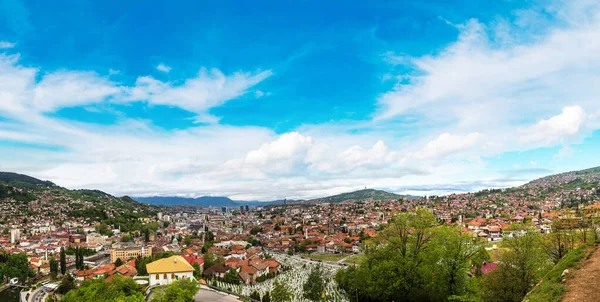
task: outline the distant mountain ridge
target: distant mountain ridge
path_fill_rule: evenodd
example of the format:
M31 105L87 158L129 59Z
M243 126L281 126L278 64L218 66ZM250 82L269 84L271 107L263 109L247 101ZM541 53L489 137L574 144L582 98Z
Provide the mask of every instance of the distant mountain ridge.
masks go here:
M370 199L375 200L390 200L395 199L397 200L405 198L413 198L412 196L396 194L381 190L369 189L358 190L358 191L343 193L327 197L319 198L311 200L311 202L332 203L337 203L345 201L357 201Z
M251 206L263 206L283 203L285 200L265 201L245 201L233 200L227 197L204 196L196 198L174 197L165 196L167 197L153 196L155 197L132 197L137 201L154 205L174 206L179 205L184 205L208 207L210 206L223 207L237 207L246 205ZM346 201L357 201L370 199L377 200L384 200L408 198L414 198L413 196L401 195L380 190L370 189L365 189L357 191L344 193L336 195L308 200L306 202L335 203ZM290 203L305 202L305 200L286 200Z
M146 203L153 205L175 206L180 205L198 206L207 207L211 206L220 207L236 207L248 205L249 206L263 206L281 203L285 200L265 201L249 201L233 200L227 197L219 196L204 196L195 198L191 198L172 196L154 196L152 197L133 197L136 201ZM287 202L298 202L298 200L290 200Z
M231 207L238 206L240 205L227 197L222 197L204 196L196 198L192 198L178 197L174 196L172 197L166 196L164 197L157 196L153 197L133 197L136 201L156 205L163 205L167 206L184 205L200 206L204 207L213 206L222 206Z

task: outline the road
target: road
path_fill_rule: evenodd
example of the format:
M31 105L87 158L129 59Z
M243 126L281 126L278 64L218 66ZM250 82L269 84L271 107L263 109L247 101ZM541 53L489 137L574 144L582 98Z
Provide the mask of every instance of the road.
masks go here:
M231 302L235 301L239 302L240 301L236 296L232 296L214 291L205 289L200 289L194 298L196 302Z
M46 289L42 286L34 291L29 297L29 302L43 302L46 294Z

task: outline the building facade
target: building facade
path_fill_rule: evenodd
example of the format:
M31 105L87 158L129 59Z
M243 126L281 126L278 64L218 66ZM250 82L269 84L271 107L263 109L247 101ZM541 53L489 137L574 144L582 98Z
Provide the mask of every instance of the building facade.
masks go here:
M171 257L158 260L150 263L146 265L147 272L150 278L149 286L157 285L167 285L174 281L184 279L194 279L193 273L195 269L181 256L176 255Z
M147 257L152 256L152 248L134 244L129 242L130 243L114 243L110 250L111 263L115 263L119 258L124 262L132 258L136 258L139 256L143 257Z

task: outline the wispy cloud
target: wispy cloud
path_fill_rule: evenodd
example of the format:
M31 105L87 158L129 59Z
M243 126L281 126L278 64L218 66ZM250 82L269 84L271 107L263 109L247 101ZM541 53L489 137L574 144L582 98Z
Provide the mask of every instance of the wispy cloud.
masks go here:
M7 41L0 41L0 49L7 49L14 48L16 45L16 43L12 43Z
M165 73L169 73L170 72L172 68L162 63L160 63L156 68L157 70Z

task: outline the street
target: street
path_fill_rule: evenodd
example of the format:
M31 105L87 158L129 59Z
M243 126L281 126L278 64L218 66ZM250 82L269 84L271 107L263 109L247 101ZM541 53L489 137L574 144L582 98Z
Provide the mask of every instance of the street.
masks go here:
M43 302L45 298L46 293L46 289L42 286L34 291L30 296L29 298L29 302Z
M229 295L218 292L211 290L204 289L200 289L194 298L196 302L224 302L241 301L235 296Z

